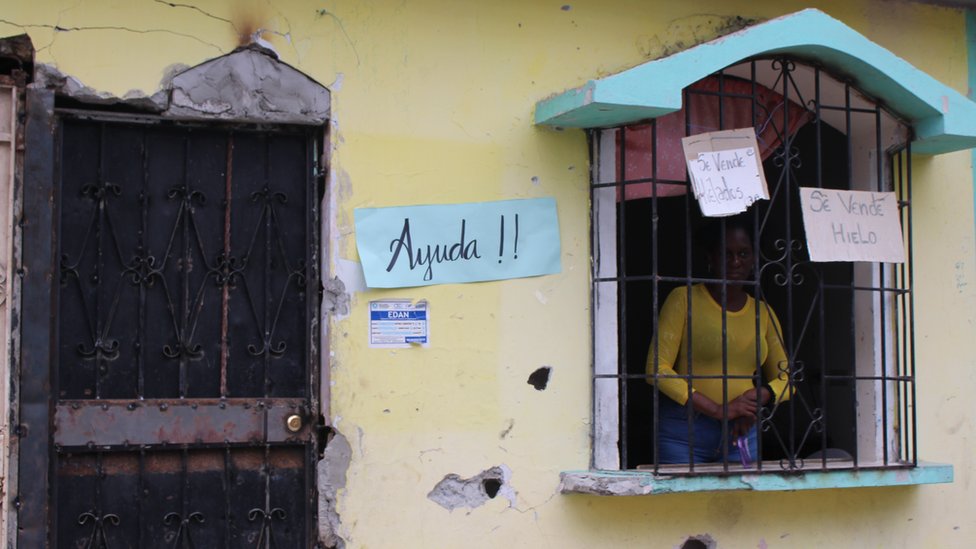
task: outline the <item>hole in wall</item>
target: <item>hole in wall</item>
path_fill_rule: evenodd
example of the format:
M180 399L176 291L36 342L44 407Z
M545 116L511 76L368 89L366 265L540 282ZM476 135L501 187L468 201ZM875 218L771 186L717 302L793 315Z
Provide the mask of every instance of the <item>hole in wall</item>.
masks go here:
M487 478L482 481L482 486L485 492L489 498L493 499L498 493L502 485L502 481L500 479L492 478Z
M545 390L549 381L551 371L551 367L545 366L534 371L528 378L527 383L533 386L536 390L541 391Z
M336 432L332 427L327 425L324 415L319 414L315 428L315 435L317 440L317 444L319 459L323 459L326 447Z
M710 535L704 534L706 535L698 535L687 538L679 547L682 549L715 549L716 545L715 541Z

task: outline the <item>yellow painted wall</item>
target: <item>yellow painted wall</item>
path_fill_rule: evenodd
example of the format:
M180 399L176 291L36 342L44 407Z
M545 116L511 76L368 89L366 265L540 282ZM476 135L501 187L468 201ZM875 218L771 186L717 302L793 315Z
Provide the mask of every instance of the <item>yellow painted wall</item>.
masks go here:
M93 88L119 94L135 89L152 93L171 64L191 65L231 50L239 37L260 28L285 61L332 88L334 119L332 265L353 291L351 314L331 321L332 421L349 440L353 454L346 488L338 494L343 536L351 547L672 547L693 534L710 534L721 547L969 547L976 533L976 436L971 395L976 394L976 270L974 264L972 171L968 152L916 161L915 196L920 458L955 464L956 481L949 485L758 494L742 493L616 498L558 495L559 470L586 468L589 460L590 363L587 155L584 133L533 127L534 102L548 95L712 37L728 15L764 19L815 5L954 88L966 93L965 19L959 11L896 1L863 2L594 0L460 2L453 0L375 0L199 2L1 0L0 36L29 32L38 50L38 61L54 65ZM563 251L563 274L530 279L385 291L362 291L344 268L356 255L351 213L355 207L476 201L553 195L558 201ZM430 300L433 344L428 349L378 350L366 346L368 300L393 297ZM510 468L517 497L514 509L501 496L476 509L448 512L425 496L449 472L468 477L501 463ZM525 382L530 372L545 364L554 368L548 390L538 392Z

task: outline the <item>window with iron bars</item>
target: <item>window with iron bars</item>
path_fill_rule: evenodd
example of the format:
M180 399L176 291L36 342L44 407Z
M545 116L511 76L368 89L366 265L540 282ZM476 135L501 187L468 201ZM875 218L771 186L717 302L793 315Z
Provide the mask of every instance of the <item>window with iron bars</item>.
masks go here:
M662 303L675 288L689 296L697 284L711 284L725 291L733 284L743 284L755 300L754 317L758 333L761 310L773 310L782 328L775 331L787 359L777 366L791 398L771 400L756 413L758 454L747 468L762 473L917 466L914 395L910 125L842 79L831 76L826 69L789 58L752 60L734 65L684 89L683 110L642 124L590 131L593 170L591 176L593 375L593 469L645 469L672 474L741 471L745 465L728 457L735 441L730 422L721 422L721 444L714 463L661 464L659 437L662 402L669 398L659 389L663 375L655 366L656 339ZM685 135L751 126L755 127L771 199L756 202L746 214L752 228L754 277L742 283L726 279L726 273L709 273L696 236L704 220L689 185L680 140ZM799 201L799 187L896 192L907 258L905 263L813 263L809 259ZM679 379L689 387L710 376L695 374L693 357ZM727 354L723 354L722 375L716 376L730 401ZM694 446L694 408L683 404L689 427L689 444ZM757 352L755 372L747 376L757 388L765 383ZM727 346L725 328L729 311L722 305L722 346ZM686 307L686 326L692 325L692 306ZM717 221L724 239L726 222Z

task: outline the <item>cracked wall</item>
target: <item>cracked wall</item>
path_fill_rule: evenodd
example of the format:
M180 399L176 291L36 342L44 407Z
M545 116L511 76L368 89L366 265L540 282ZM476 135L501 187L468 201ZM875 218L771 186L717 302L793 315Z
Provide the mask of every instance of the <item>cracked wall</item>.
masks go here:
M737 20L766 19L809 5L768 0L717 2L503 2L486 5L440 1L418 2L338 0L327 2L90 2L8 2L0 16L0 34L30 33L38 48L38 62L78 79L64 84L95 101L128 101L131 108L155 109L155 91L169 86L183 69L234 51L245 35L274 50L284 62L332 88L328 153L330 219L325 219L323 318L329 332L323 395L332 394L326 420L338 433L317 470L320 492L318 522L324 544L382 548L397 543L421 547L616 547L677 546L706 531L722 547L838 545L965 546L973 528L972 473L959 474L956 484L937 488L758 494L618 497L560 494L560 471L585 470L590 464L590 282L587 138L582 133L534 128L531 109L538 99L731 30ZM363 286L353 230L353 208L436 202L449 203L545 196L558 200L564 272L553 276L488 283L372 291ZM963 27L953 10L909 3L853 0L814 3L948 84L966 89ZM958 369L976 355L963 329L974 319L953 311L918 343L921 356L939 349L938 369L925 383L947 389L936 398L921 390L919 404L931 457L953 462L961 472L973 470L976 435L963 402L976 385ZM919 162L917 231L919 235L958 234L957 223L971 227L968 181L969 158L959 156ZM424 349L370 349L365 343L368 301L391 297L430 302L432 346ZM934 282L918 297L920 323L962 304L976 311L972 283L958 294L955 263L962 260L961 276L972 278L972 241L968 235L950 249L925 248L919 274ZM186 93L203 112L224 112L219 88Z

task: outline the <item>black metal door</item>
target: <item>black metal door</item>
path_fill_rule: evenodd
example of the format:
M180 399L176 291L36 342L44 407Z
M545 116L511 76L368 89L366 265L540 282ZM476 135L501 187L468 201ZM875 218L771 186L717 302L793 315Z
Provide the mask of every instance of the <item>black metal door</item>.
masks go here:
M50 383L47 522L49 543L56 547L293 548L314 546L316 495L314 479L317 423L318 213L319 190L314 168L318 139L314 128L279 127L269 128L194 126L156 120L116 120L61 112L56 118L51 241L57 263L51 271ZM39 422L23 408L24 422Z

